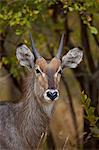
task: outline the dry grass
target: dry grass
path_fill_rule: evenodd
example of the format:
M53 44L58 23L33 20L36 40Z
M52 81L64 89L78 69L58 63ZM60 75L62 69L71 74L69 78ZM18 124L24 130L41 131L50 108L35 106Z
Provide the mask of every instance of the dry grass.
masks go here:
M54 139L57 149L62 149L63 146L64 148L64 143L66 143L65 146L66 148L67 146L68 150L72 150L76 149L76 138L75 131L73 123L71 114L70 110L69 103L64 103L64 101L60 100L57 104L57 106L51 122L51 128L53 135ZM80 136L82 133L83 127L82 110L82 109L81 105L76 102L74 102L75 110L77 118L79 134Z

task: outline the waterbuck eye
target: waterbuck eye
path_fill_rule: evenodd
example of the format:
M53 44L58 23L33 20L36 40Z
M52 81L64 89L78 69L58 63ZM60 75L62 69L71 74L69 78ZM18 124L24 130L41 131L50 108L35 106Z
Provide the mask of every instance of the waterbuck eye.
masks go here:
M60 74L62 74L62 70L61 69L57 72Z
M39 69L36 69L36 73L38 74L41 73Z

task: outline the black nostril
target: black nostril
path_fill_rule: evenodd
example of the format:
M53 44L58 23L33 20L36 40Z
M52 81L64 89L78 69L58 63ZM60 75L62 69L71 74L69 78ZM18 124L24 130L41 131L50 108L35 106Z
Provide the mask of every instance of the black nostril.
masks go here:
M54 92L53 95L56 99L57 96L57 92Z
M47 95L50 99L53 95L53 93L49 91L48 90Z
M55 91L56 92L52 92L48 91L47 94L48 97L52 100L54 100L57 96L57 92Z

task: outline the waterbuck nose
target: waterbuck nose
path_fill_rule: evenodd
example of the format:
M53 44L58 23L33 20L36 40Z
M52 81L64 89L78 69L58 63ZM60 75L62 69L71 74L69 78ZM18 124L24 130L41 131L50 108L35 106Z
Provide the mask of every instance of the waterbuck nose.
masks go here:
M46 91L46 96L53 101L54 100L57 98L58 98L59 94L57 90L50 90L50 89Z

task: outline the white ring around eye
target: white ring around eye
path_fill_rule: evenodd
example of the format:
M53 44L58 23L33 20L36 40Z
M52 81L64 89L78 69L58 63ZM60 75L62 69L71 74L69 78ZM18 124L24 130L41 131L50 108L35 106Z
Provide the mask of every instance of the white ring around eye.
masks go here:
M61 65L58 70L55 74L55 76L56 78L60 70L62 71Z
M36 65L35 68L35 73L38 74L42 73L42 71L38 65ZM38 69L38 73L37 71Z

